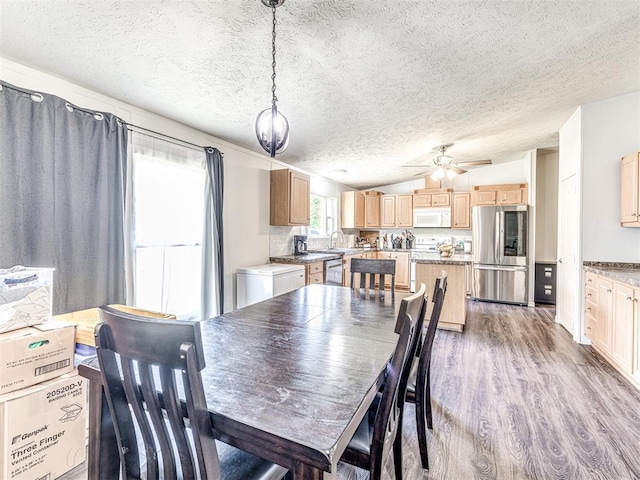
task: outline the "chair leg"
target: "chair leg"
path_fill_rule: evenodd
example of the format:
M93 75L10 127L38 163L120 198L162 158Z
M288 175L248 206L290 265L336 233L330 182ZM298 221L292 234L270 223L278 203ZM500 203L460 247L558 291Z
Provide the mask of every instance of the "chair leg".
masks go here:
M430 365L427 371L426 381L425 402L426 424L429 429L433 430L432 412L432 408L430 394Z
M426 427L426 414L424 402L425 399L421 399L420 397L416 397L415 409L416 413L416 422L420 455L422 468L428 470L429 468L428 457Z
M393 444L393 455L395 476L396 480L402 480L403 475L402 462L402 427L400 423L396 437Z

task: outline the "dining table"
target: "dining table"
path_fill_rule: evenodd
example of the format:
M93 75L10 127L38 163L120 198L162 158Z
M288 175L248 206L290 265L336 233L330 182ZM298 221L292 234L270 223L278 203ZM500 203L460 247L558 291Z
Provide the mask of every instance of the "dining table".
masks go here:
M393 353L397 341L396 318L402 295L375 295L345 287L315 284L200 322L206 367L201 372L208 407L217 439L289 468L296 480L336 478L337 463L383 382L386 365ZM89 379L89 424L88 475L90 479L118 479L119 460L115 436L101 380L98 362L95 357L78 365L79 374Z

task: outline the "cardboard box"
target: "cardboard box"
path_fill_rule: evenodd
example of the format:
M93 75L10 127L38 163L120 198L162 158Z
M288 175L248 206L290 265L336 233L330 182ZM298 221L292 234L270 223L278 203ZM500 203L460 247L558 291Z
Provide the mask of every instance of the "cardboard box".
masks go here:
M67 323L50 321L45 323L8 332L0 333L0 394L4 394L34 385L72 371L74 367L75 333L75 326Z
M5 332L34 325L45 322L51 319L52 311L52 298L53 268L28 268L16 266L10 269L0 270L0 332Z
M87 421L87 380L81 377L75 372L22 390L0 396L0 477L4 480L14 480L55 479L77 466L85 460L86 431Z
M62 321L77 325L76 339L76 343L95 347L95 342L94 333L95 327L99 322L99 317L98 308L92 308L54 316L53 320ZM176 319L175 315L147 310L116 304L109 306L122 311L133 314L152 318L167 319Z

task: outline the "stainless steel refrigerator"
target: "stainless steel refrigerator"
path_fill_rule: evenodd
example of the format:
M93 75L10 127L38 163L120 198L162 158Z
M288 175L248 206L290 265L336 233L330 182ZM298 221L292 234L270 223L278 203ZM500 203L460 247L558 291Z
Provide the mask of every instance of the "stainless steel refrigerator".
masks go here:
M528 206L524 205L515 206L473 206L472 223L473 247L472 298L489 301L522 304L527 304L528 300Z

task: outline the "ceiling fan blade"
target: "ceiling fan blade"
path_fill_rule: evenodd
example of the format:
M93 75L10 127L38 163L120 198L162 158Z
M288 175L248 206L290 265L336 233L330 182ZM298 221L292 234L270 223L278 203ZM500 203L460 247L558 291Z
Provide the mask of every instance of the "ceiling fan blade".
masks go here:
M465 170L456 166L449 166L448 169L453 171L457 174L460 174L467 173L467 170Z
M417 165L418 164L414 165L403 165L400 167L405 167L422 168L429 168L433 167L433 165L425 164Z
M488 159L486 160L481 160L475 161L463 162L455 163L456 166L461 167L467 167L484 165L488 165L492 164L492 160Z

